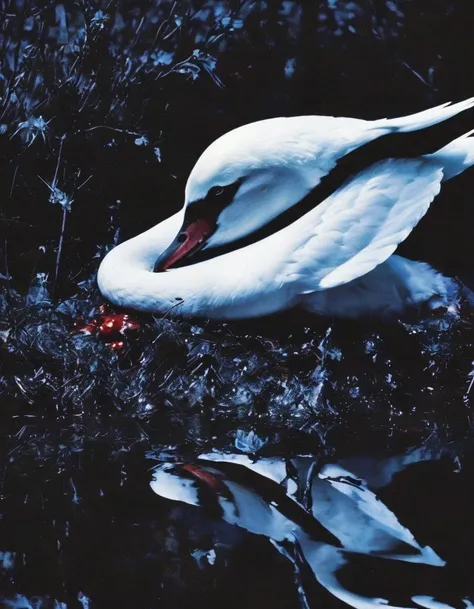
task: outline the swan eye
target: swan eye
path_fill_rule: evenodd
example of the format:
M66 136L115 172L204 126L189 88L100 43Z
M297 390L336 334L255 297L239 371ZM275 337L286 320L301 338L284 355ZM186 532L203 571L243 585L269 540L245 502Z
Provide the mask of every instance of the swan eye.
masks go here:
M221 199L218 203L219 207L221 205L230 203L241 184L244 179L240 179L234 182L234 183L222 186L217 185L210 188L205 199L210 203L218 197L222 197L220 198L226 200L225 204Z

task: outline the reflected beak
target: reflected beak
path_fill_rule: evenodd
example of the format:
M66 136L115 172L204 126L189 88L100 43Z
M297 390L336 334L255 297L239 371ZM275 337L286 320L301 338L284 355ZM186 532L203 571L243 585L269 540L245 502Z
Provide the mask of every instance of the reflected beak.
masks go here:
M182 469L191 474L203 482L211 488L218 491L223 485L222 481L211 473L202 469L194 465L188 464L182 466Z
M155 263L154 272L164 271L169 269L178 262L190 256L202 248L210 235L214 232L215 228L213 223L207 219L201 218L189 224L181 229L177 236Z

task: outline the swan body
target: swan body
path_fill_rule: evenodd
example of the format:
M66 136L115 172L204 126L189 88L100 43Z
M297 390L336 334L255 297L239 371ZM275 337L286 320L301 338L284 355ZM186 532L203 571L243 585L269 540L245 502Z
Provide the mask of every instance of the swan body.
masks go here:
M382 137L424 130L474 106L474 98L455 104L446 104L407 117L369 121L351 118L314 116L268 119L240 127L222 136L204 151L190 174L185 191L185 207L162 223L110 250L100 265L97 281L102 294L116 305L148 312L225 319L257 317L297 306L324 315L349 317L393 315L426 302L448 303L458 288L453 280L441 275L425 263L408 260L394 254L398 245L406 238L428 210L444 183L474 164L474 141L470 132L429 153L414 157L382 158L361 167L326 194L323 187L346 159ZM322 200L271 233L258 239L259 232L296 210L318 192L324 192ZM198 251L211 256L206 260L195 259ZM250 237L250 243L239 244ZM175 266L189 261L188 266Z
M154 469L151 489L160 496L208 509L209 513L252 533L269 538L275 547L295 564L295 571L299 571L299 563L306 562L320 585L342 601L357 609L372 609L381 605L388 609L402 607L415 609L437 607L447 609L452 607L426 594L427 583L443 576L445 562L431 547L420 545L412 534L370 488L380 488L389 484L396 473L413 463L441 458L440 451L426 451L424 447L378 461L367 459L346 459L339 463L328 463L319 469L311 457L295 457L287 464L283 459L267 458L254 459L242 454L212 453L201 455L195 464L162 463ZM379 598L371 595L368 588L366 596L349 590L347 584L355 581L352 570L357 574L361 564L369 574L383 572L382 580L390 591L400 575L404 578L396 588L400 590L399 598ZM304 509L297 499L304 489L311 505ZM431 576L416 580L422 569ZM461 606L472 607L471 602L465 598Z

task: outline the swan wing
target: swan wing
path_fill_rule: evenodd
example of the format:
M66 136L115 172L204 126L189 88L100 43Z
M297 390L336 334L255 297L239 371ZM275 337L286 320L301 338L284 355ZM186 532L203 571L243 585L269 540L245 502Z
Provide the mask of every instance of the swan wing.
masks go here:
M357 477L337 464L326 464L318 474L318 478L331 486L335 492L328 494L327 490L323 491L332 499L329 518L333 518L335 523L344 515L353 525L346 528L342 519L344 539L340 537L330 523L321 522L324 526L339 537L346 548L351 551L366 554L376 553L380 556L415 563L422 563L434 566L444 566L445 562L428 546L422 547L416 540L410 530L403 526L393 512L369 489L365 480ZM314 491L313 512L319 520L317 496L322 490L317 481L313 487Z
M456 602L450 605L428 594L419 594L420 590L434 592L438 595L446 598L447 584L449 580L449 572L438 571L434 574L430 565L415 568L409 563L381 560L377 557L361 556L300 536L295 543L297 550L292 562L297 566L305 563L309 566L318 582L335 597L356 609L452 609L464 606L468 609L474 605L466 598L462 598L463 604Z
M439 164L424 157L415 159L390 159L374 164L349 180L322 203L291 226L291 237L286 239L287 255L282 275L277 278L281 283L295 282L301 295L342 285L366 274L385 261L406 238L427 211L431 203L440 190L443 172Z

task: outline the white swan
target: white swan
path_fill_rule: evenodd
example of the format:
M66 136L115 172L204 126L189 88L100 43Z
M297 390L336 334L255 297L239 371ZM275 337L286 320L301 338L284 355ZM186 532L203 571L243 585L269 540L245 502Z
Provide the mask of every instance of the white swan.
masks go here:
M327 464L319 470L312 457L295 457L289 463L277 458L252 458L239 454L211 453L200 456L195 464L163 463L155 468L150 486L158 496L204 508L204 512L258 535L268 537L278 550L297 564L297 552L311 569L318 582L336 597L356 609L375 609L381 606L390 609L410 608L415 609L425 608L454 609L449 605L419 591L432 587L429 582L443 576L444 561L431 547L420 545L410 531L400 523L396 516L368 486L379 488L389 484L394 474L413 463L439 459L443 453L422 447L383 460L347 459L340 463ZM402 576L393 599L372 596L369 588L366 596L349 589L357 580L357 567L362 564L367 573L384 573L380 584L393 596L393 583ZM304 510L296 498L298 489L301 497L303 489L311 499L311 511ZM418 579L417 565L424 565L424 573L432 576ZM462 599L465 606L473 606L468 599ZM344 579L344 572L351 576ZM359 562L363 555L365 563Z
M430 128L474 106L474 98L455 104L445 104L407 117L370 121L348 118L313 116L268 119L240 127L219 138L205 150L190 174L185 191L185 206L181 211L151 229L111 250L100 264L97 281L102 294L114 304L143 311L224 319L256 317L297 306L325 315L349 317L394 314L425 302L447 303L457 288L454 281L437 273L429 265L392 254L421 219L440 190L441 184L474 164L474 138L469 138L470 132L429 153L410 158L411 150L403 158L397 149L388 156L370 157L370 145L395 137L407 138L406 134ZM356 158L356 174L344 167L345 160ZM203 251L215 257L199 261ZM263 232L268 225L276 230L268 235ZM189 261L189 265L171 269L175 264Z

